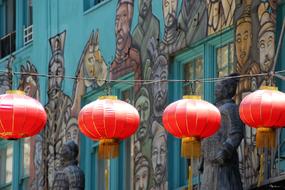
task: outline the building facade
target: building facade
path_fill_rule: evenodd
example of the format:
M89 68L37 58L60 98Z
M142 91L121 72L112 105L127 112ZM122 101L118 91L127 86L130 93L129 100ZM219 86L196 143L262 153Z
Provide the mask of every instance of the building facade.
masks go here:
M189 160L180 157L180 141L166 132L162 123L162 112L168 104L189 94L201 95L205 100L214 103L214 81L202 79L220 78L234 72L251 76L240 80L235 100L238 104L244 96L271 81L266 77L257 77L256 74L285 70L285 42L281 47L276 67L273 63L285 13L285 0L164 0L84 0L80 1L70 0L0 0L0 94L4 93L9 89L19 89L44 104L48 117L47 125L39 134L30 138L14 141L0 140L0 190L51 189L55 173L61 166L60 154L64 141L73 140L79 144L79 165L85 173L85 189L90 190L106 190L105 172L108 168L109 189L114 190L142 189L161 190L168 189L172 190L185 189L188 183L188 170ZM98 144L80 133L77 122L78 113L83 106L109 93L135 106L139 112L141 121L138 131L130 138L121 142L119 158L108 161L98 159ZM259 171L260 165L259 154L255 147L254 130L246 127L245 137L239 149L240 169L244 189L253 189L261 176L265 179L263 184L274 183L282 183L284 170L285 149L284 144L285 135L283 130L278 130L278 145L271 156L267 156L267 172L260 176ZM194 164L193 184L198 188L200 180L199 161ZM285 82L279 79L272 81L285 93ZM185 82L167 82L166 80L180 80Z

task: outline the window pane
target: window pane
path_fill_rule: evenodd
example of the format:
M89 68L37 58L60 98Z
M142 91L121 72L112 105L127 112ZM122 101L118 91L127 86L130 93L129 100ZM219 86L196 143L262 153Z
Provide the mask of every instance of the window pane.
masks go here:
M133 88L132 88L122 91L121 97L121 101L122 100L128 103L133 105L134 103L133 92Z
M11 182L12 180L12 173L13 151L13 147L12 143L7 144L3 145L4 146L0 148L0 185L3 185Z
M195 59L184 65L184 80L196 80L203 78L203 58L201 57L199 57ZM203 85L202 83L197 81L198 82L192 83L194 82L184 83L184 95L191 95L192 93L192 87L195 91L195 95L199 95L203 96Z
M29 176L30 160L30 138L25 138L23 143L22 146L23 154L22 173L22 178L25 177Z
M217 49L217 75L218 77L222 77L227 75L233 72L234 56L234 47L233 42L222 47Z

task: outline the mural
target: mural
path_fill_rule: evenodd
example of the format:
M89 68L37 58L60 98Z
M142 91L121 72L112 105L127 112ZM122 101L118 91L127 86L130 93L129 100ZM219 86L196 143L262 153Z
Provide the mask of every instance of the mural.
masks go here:
M256 63L254 58L253 57L254 55L252 51L251 52L253 45L253 36L252 23L251 12L252 0L246 0L243 5L244 9L241 16L237 21L235 36L235 40L236 58L237 62L236 67L236 71L242 75L247 74L255 74L260 73L260 69L259 64ZM259 82L257 78L256 77L254 78L243 78L240 80L237 92L237 101L240 102L242 98L242 93L247 92L249 92L256 89L258 85L257 83Z
M43 137L42 132L34 137L30 137L30 150L31 148L30 157L30 177L29 182L31 189L32 190L43 190L44 180L42 152L43 153L42 149L43 147ZM26 95L27 95L39 101L40 101L40 91L39 82L38 75L37 77L38 72L35 66L29 61L27 61L25 65L21 65L20 69L21 73L19 83L18 89L24 91Z
M2 73L0 73L0 94L5 94L7 90L10 90L12 86L12 76L8 73L11 72L12 64L15 58L14 56L10 56L8 60L2 65L1 66L1 70L6 71Z
M134 154L133 161L134 189L140 189L163 190L168 189L167 156L167 135L161 123L161 117L167 102L168 86L167 82L170 57L176 52L199 41L209 35L216 33L229 26L236 23L235 34L235 71L241 74L252 74L271 71L275 52L274 45L275 41L274 37L276 17L276 0L247 0L241 1L243 5L239 7L236 0L209 0L205 1L193 0L162 0L163 15L161 20L153 13L152 0L138 0L138 19L133 31L131 30L134 8L134 0L117 0L115 27L116 50L109 70L99 47L99 31L92 31L80 57L75 75L77 79L74 84L71 98L64 93L62 84L65 71L64 62L64 52L66 31L58 34L49 39L52 55L49 62L49 76L47 93L48 97L48 102L45 107L49 119L43 133L36 136L32 141L32 163L33 171L30 178L32 189L50 189L53 181L54 174L61 165L60 153L63 143L69 140L74 140L78 143L78 130L76 118L81 107L82 96L89 90L93 90L104 85L109 73L111 79L118 79L134 71L136 81L142 79L156 81L150 84L137 82L134 88L135 97L134 104L140 114L141 122L138 130L134 137ZM243 181L246 186L257 182L259 163L256 150L254 146L255 141L254 137L255 131L248 128L245 132L245 139L240 149L240 160L242 167ZM24 90L29 96L39 99L39 90L38 79L35 75L21 74L19 89ZM236 101L240 102L243 97L251 91L258 88L265 80L261 78L253 77L241 79L237 93ZM0 94L11 88L9 74L1 74L0 79ZM37 73L36 67L28 61L20 70L25 73ZM10 69L13 58L4 66L6 70ZM164 28L160 29L160 22L164 22ZM181 6L177 5L181 2Z
M177 8L178 2L177 0L163 0L162 4L164 21L164 33L162 41L160 45L160 52L166 55L167 54L171 54L182 48L186 47L186 35L184 31L182 29L178 28Z
M260 24L260 29L258 35L258 46L260 53L260 67L262 72L267 72L271 71L275 54L275 37L274 32L275 34L276 16L276 9L277 1L275 0L265 0L260 3L260 4L258 8L258 16Z
M178 26L185 32L186 36L186 42L187 46L191 46L191 45L205 37L206 37L207 33L207 10L206 6L205 1L190 0L183 0L181 10L178 19Z
M105 83L105 81L107 78L108 71L106 63L101 53L99 46L99 32L97 29L96 33L92 32L88 41L81 56L76 73L76 77L78 77L77 81L74 83L73 92L73 104L71 110L72 116L73 116L77 117L81 107L81 100L82 96L86 93L87 88L95 88L101 86ZM84 80L81 78L94 78L98 80Z
M138 153L135 158L135 178L134 183L135 181L135 190L147 190L149 186L150 170L150 164L147 158L142 153Z
M134 30L132 34L133 44L134 47L139 50L142 64L143 65L147 64L147 59L151 59L148 51L148 45L151 38L157 39L158 41L159 37L159 31L160 33L159 25L159 21L155 15L153 15L152 10L152 0L139 0L139 18L138 23Z
M64 66L64 46L66 33L65 31L50 38L50 44L52 52L52 56L49 63L49 69L48 73L50 77L48 81L48 102L45 106L45 109L49 118L43 134L44 135L43 139L45 143L43 152L44 164L44 175L45 189L49 189L52 187L53 179L55 172L60 168L61 164L61 158L60 153L64 142L68 140L73 140L78 143L78 132L77 121L75 117L71 117L71 110L72 102L69 96L66 95L62 90L62 86L63 78L60 76L64 76L65 71Z
M116 53L115 58L111 64L110 75L110 79L116 79L124 75L134 71L135 75L135 79L141 79L141 67L140 56L138 50L132 46L132 39L130 31L132 21L133 13L133 0L119 0L117 5L116 14L115 28L116 42ZM135 90L138 91L138 87L136 84Z
M233 24L234 17L234 13L236 8L236 4L235 0L207 0L208 14L208 35L214 34L215 33Z

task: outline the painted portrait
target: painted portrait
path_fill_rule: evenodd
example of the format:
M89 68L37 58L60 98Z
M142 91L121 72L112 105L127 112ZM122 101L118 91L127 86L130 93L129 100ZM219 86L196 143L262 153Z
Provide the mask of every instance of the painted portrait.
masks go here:
M117 5L116 14L115 26L116 46L116 51L115 58L111 64L110 75L110 79L116 79L122 76L131 72L135 72L135 79L141 79L141 74L140 55L137 49L132 46L132 39L130 31L131 31L131 26L133 14L133 7L134 5L133 0L119 0ZM135 91L138 91L138 86L135 84Z
M153 136L151 148L151 152L152 156L151 158L152 162L152 166L154 178L154 182L153 186L150 190L159 190L166 189L168 188L167 175L167 135L165 130L161 124L156 121L155 120L152 124L152 132Z
M25 94L29 96L38 100L39 100L39 92L40 94L39 87L39 83L37 74L38 74L36 67L29 61L27 61L25 65L21 65L20 70L21 71L20 80L19 84L18 89L25 92Z
M99 44L99 31L97 30L96 32L92 31L89 39L86 44L77 67L76 76L78 77L73 86L73 103L71 111L72 116L77 117L81 107L81 101L82 97L86 92L88 88L94 89L103 85L107 79L108 71L107 65L101 52ZM91 78L84 80L81 78Z
M155 117L159 117L162 116L163 111L165 107L167 100L168 84L165 80L169 79L168 78L168 64L166 59L163 55L159 55L156 60L152 68L151 78L155 81L151 86L153 99L153 112Z
M152 13L152 0L139 0L138 4L139 6L139 14L138 23L135 28L132 34L132 39L133 47L134 47L139 50L141 59L141 62L143 66L147 64L147 59L150 59L150 55L148 54L147 47L150 39L152 38L159 39L159 31L160 33L159 21L157 17Z
M150 175L151 170L149 161L148 161L147 157L146 157L140 152L136 155L135 160L135 166L134 171L135 175L134 182L135 190L148 190L149 185Z
M101 52L99 48L99 33L97 30L96 33L92 32L89 40L87 49L84 52L83 64L84 76L86 78L94 78L97 80L85 80L85 86L88 87L92 86L93 88L98 86L102 86L104 84L107 77L107 66L101 54Z
M48 72L49 76L48 85L48 102L45 106L46 114L47 112L48 118L47 123L43 134L45 143L43 148L44 150L45 163L44 164L44 171L48 173L44 180L45 184L45 188L50 189L52 186L55 172L61 167L61 150L63 145L66 140L66 130L72 126L76 125L76 119L71 116L72 101L70 97L64 93L62 89L63 77L65 73L64 60L64 48L66 32L65 31L50 38L50 44L51 48L52 56L49 62Z
M252 49L254 43L253 40L253 31L252 27L253 23L251 14L252 0L246 0L243 4L244 9L240 17L238 18L236 26L235 36L236 68L236 72L243 75L246 74L252 75L260 73L260 69L259 64L257 64L253 58L253 54ZM255 90L259 84L259 79L255 77L250 78L241 78L237 90L236 101L239 102L242 100L242 94Z
M235 0L207 0L208 14L208 35L214 34L215 33L233 24L234 17L234 13L236 8L236 4Z
M163 14L164 22L164 32L162 41L160 45L160 52L165 55L174 53L175 52L185 47L186 46L185 33L183 30L178 27L178 20L177 16L178 12L177 7L178 9L178 1L176 0L163 0L162 3Z
M136 133L136 139L139 140L142 145L145 139L148 135L150 131L150 126L149 122L151 111L151 105L149 97L149 93L146 87L141 87L138 94L138 97L135 102L135 106L138 111L140 115L140 125Z
M260 53L260 67L262 72L267 72L271 71L273 64L275 53L275 37L276 13L275 11L276 7L276 1L272 0L267 0L261 2L258 8L258 16L260 24L260 29L258 35L258 46Z
M189 0L182 0L181 10L178 19L178 23L180 28L185 32L186 36L186 42L187 46L191 46L191 45L205 37L206 37L207 33L207 9L205 1Z

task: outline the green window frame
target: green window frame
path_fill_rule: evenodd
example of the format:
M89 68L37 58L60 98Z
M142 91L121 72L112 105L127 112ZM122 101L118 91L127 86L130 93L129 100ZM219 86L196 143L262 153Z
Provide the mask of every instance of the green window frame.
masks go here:
M200 69L195 68L197 59L202 59L202 78L213 78L218 77L218 72L223 69L229 72L233 70L234 65L228 66L224 68L220 66L222 61L227 61L226 63L234 64L233 55L228 53L230 48L234 49L233 44L234 40L234 29L231 27L216 34L206 38L196 44L187 50L183 51L182 53L176 54L170 67L169 74L169 79L188 80L193 80L201 78L196 75L195 71ZM168 141L168 152L172 154L168 155L169 160L168 165L169 171L168 173L169 189L181 190L186 188L188 184L188 165L189 161L180 156L180 148L181 140L173 137L169 134ZM202 96L206 100L213 103L215 98L214 95L214 83L210 82L202 83L198 81L194 83L185 82L175 83L169 83L169 96L168 101L173 102L181 98L185 93L185 86L189 89L189 85L193 85L192 88ZM194 168L193 184L196 185L200 183L200 177L197 168L198 162L196 161ZM216 55L221 52L228 55L227 59L221 59ZM193 64L192 68L188 69L193 71L189 72L186 72L187 64ZM194 76L184 76L191 73ZM197 88L203 89L197 91ZM197 86L197 84L202 86Z

